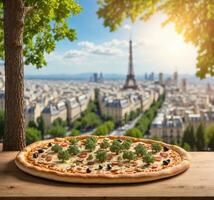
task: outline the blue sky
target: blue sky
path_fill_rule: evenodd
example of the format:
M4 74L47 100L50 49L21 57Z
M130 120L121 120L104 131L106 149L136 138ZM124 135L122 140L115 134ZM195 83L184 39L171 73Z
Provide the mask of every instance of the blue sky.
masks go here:
M36 75L59 74L74 74L92 72L115 73L124 74L127 72L128 58L128 41L131 31L134 47L134 65L136 74L141 74L153 71L157 73L162 72L167 73L171 73L175 70L183 74L195 74L196 54L196 49L190 44L186 44L181 36L176 33L172 23L163 28L162 29L161 24L165 18L164 14L159 13L154 16L147 22L138 21L134 24L132 24L127 21L115 32L110 32L108 28L104 28L102 19L98 19L96 13L98 8L95 0L79 0L80 5L83 7L83 11L79 15L69 19L69 25L77 30L77 40L73 42L66 40L58 42L55 51L46 56L48 63L46 66L39 70L32 66L25 66L25 74Z

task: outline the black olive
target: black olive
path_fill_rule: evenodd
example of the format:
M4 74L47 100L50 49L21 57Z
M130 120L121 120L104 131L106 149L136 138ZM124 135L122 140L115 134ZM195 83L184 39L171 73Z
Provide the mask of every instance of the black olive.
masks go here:
M33 158L37 158L38 157L38 153L34 153L33 156Z
M168 151L169 150L165 145L163 148L164 152Z
M103 166L99 165L99 169L103 169Z
M52 145L52 143L48 143L48 147L51 147Z
M91 171L88 167L86 171L88 173L90 173Z
M107 170L111 170L112 168L110 164L107 165Z
M43 153L45 151L42 149L38 149L38 153Z
M164 160L163 163L163 165L168 165L170 163L170 159L166 160Z
M121 143L123 141L119 139L117 140Z

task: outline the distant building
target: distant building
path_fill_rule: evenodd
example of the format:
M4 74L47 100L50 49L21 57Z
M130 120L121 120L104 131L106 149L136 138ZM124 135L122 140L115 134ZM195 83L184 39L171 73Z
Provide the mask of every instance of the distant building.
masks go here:
M89 81L92 82L99 83L103 83L104 81L104 77L101 71L99 75L97 74L99 73L93 73L93 75L91 76Z
M154 81L154 72L152 72L149 76L149 80L152 81Z
M178 72L176 70L173 74L173 78L172 79L175 85L177 86L178 84Z
M186 79L182 79L181 84L181 91L186 92L187 90L187 83Z
M25 127L27 127L30 121L32 121L36 122L37 118L41 115L41 107L37 102L36 104L31 106L27 106L25 109Z
M160 85L163 85L163 73L159 73L159 80L158 80Z
M67 112L67 119L69 124L73 122L75 120L81 116L81 109L80 105L77 100L77 98L73 97L73 98L66 100Z
M174 140L179 143L180 141L181 143L181 139L183 136L183 132L184 128L183 123L181 117L177 116L167 116L161 113L160 114L159 113L153 122L152 122L150 130L151 136L152 137L158 137L163 139L164 141L165 142L170 143Z

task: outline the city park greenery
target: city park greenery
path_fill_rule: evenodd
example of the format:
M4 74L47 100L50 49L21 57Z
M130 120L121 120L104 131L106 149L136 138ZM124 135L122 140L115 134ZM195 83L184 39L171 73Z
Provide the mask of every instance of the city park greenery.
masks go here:
M165 94L162 94L156 102L153 102L153 103L150 107L138 121L135 125L135 127L131 129L129 129L126 133L127 136L136 137L143 137L145 133L147 133L149 129L152 122L156 116L157 114L158 109L161 107L165 99Z
M0 25L0 58L5 60L5 69L6 83L5 129L3 150L21 150L25 146L24 141L24 117L23 113L24 107L24 64L29 65L31 64L39 68L46 65L45 54L52 52L55 48L56 42L68 38L71 42L76 38L76 34L75 30L69 27L67 18L79 14L82 8L77 4L75 0L45 0L41 1L35 0L11 0L9 1L1 1L0 6L0 18L2 19ZM126 18L130 18L132 22L139 18L146 20L154 14L160 11L166 14L167 18L164 24L174 22L177 31L184 35L185 40L194 44L198 50L197 65L198 71L197 75L202 78L209 74L213 77L214 53L214 33L213 29L214 25L214 3L210 0L194 1L178 0L149 0L145 1L129 0L122 0L118 1L112 0L103 0L98 2L100 8L98 12L98 16L104 18L104 25L110 27L113 32Z

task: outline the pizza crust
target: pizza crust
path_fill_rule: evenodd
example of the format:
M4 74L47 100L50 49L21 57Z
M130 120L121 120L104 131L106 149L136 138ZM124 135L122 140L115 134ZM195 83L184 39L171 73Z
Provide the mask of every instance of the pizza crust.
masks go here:
M54 139L47 140L36 142L28 146L16 156L15 162L18 168L25 172L35 176L57 181L69 182L74 183L87 183L104 184L129 183L146 182L169 177L179 174L187 170L190 166L190 157L188 153L183 149L177 146L164 143L163 142L146 139L136 138L132 138L124 136L116 137L118 136L109 136L110 139L130 139L136 142L139 141L147 143L158 143L165 146L170 148L178 153L181 157L182 161L178 165L168 168L163 169L159 171L151 172L141 172L130 174L90 174L76 173L68 174L62 172L40 167L41 166L36 166L28 162L26 158L28 152L34 148L54 141ZM80 139L80 140L85 138L88 136L77 136L76 138ZM105 138L105 136L99 136L99 138ZM65 139L58 138L59 141Z

